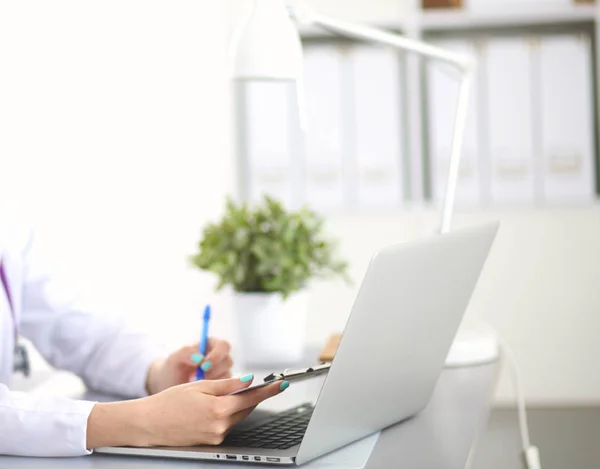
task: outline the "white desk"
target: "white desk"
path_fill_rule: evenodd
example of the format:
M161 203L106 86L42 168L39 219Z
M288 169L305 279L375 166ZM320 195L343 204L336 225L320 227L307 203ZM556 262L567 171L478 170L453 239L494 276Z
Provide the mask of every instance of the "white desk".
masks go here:
M489 365L444 371L427 408L420 414L412 419L387 429L382 432L364 469L464 469L467 465L475 444L485 427L489 415L491 400L499 369L498 362ZM0 457L0 468L31 469L119 469L165 468L171 469L227 468L226 464L204 464L197 461L188 461L112 456L96 454L87 457L51 459ZM284 408L298 398L311 398L318 389L318 383L313 382L294 385L271 402L269 408ZM271 466L250 465L248 467L275 467ZM103 397L90 394L81 397ZM398 399L403 398L399 389Z

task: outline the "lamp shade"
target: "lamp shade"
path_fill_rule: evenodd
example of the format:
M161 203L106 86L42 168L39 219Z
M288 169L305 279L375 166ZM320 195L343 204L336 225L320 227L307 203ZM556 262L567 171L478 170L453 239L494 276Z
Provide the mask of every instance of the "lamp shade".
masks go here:
M252 6L234 34L231 45L231 71L233 79L244 80L297 80L301 78L303 64L302 53L302 46L299 34L295 25L289 16L283 0L253 0Z

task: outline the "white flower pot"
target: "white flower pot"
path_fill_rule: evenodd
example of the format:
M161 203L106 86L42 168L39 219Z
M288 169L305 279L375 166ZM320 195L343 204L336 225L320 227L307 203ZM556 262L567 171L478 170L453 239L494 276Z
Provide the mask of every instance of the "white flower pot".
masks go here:
M241 348L241 359L248 366L296 366L302 358L305 346L307 310L307 296L303 291L290 295L285 301L280 294L270 293L235 293L233 300L234 312Z

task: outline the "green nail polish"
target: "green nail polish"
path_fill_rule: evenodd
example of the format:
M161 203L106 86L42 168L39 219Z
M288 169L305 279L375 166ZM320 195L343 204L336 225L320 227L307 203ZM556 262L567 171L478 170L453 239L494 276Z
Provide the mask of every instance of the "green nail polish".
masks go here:
M210 361L206 361L201 365L201 369L206 372L207 371L212 367L212 362Z
M201 354L197 353L193 353L190 358L193 362L197 364L201 362L204 357Z
M243 384L244 383L251 381L253 378L254 377L253 374L248 374L240 378L240 380Z
M289 386L291 384L287 381L283 381L280 386L280 390L282 391L286 390Z

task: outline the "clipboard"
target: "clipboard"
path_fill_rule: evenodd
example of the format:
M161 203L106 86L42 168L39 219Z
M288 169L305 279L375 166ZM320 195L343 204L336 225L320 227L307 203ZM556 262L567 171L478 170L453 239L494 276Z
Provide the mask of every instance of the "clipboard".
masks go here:
M328 372L331 366L331 363L325 363L312 367L297 369L287 369L279 373L272 373L266 377L264 379L262 383L253 384L246 388L240 389L228 394L229 396L243 393L248 391L266 386L277 381L297 382L316 377L324 374Z

